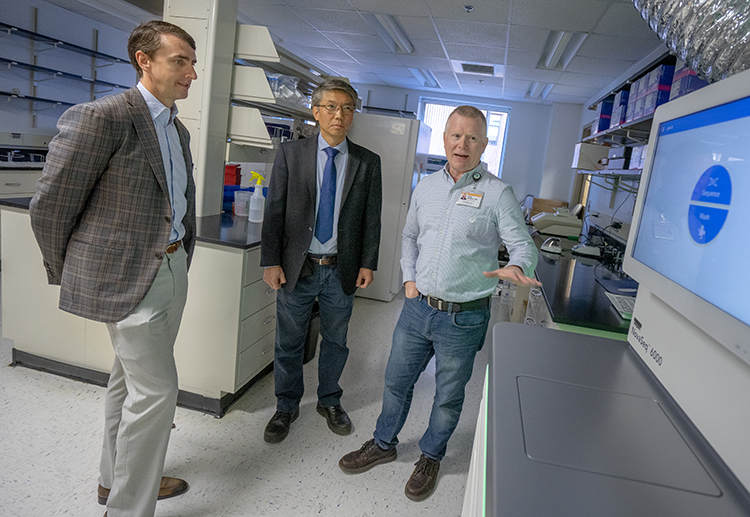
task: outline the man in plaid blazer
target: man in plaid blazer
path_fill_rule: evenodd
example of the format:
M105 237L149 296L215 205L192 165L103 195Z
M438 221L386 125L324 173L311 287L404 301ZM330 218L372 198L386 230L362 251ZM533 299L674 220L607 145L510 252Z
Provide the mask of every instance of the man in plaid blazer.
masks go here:
M141 79L137 86L125 92L69 108L58 121L59 132L51 142L44 171L29 208L32 226L42 254L50 285L60 285L60 309L107 325L115 353L105 404L105 432L98 491L99 503L106 504L109 517L153 515L157 499L184 493L189 486L183 480L161 477L178 393L178 384L173 349L187 294L187 271L195 240L195 194L188 131L176 117L175 100L186 98L191 81L195 79L195 41L180 27L161 21L142 24L130 35L127 52Z

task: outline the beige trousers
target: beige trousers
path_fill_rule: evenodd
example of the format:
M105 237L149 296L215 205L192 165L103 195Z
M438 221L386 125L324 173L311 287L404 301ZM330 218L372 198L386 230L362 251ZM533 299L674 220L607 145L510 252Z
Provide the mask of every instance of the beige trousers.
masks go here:
M187 295L187 254L181 246L175 253L166 256L155 280L142 303L122 321L107 325L115 352L115 358L108 385L105 403L105 429L99 482L102 486L111 490L107 503L107 517L153 517L178 395L178 380L173 350Z

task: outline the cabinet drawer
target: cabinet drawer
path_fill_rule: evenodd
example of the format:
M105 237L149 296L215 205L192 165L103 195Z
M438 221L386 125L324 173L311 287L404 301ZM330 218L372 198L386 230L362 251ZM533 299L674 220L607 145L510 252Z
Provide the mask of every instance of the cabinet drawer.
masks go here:
M243 287L257 281L262 280L265 267L260 267L260 248L246 252L245 259L243 277Z
M263 281L261 280L244 287L242 291L242 302L240 313L240 320L247 318L256 312L269 305L275 302L276 298L276 292Z
M35 192L35 186L37 178L37 173L33 172L15 172L11 173L0 173L0 194L28 194L33 195Z
M276 307L275 303L262 309L251 316L241 321L240 326L240 338L238 350L241 352L268 334L275 330L276 326Z
M238 361L235 389L239 389L243 385L255 375L273 361L274 353L275 331L267 335L240 354Z

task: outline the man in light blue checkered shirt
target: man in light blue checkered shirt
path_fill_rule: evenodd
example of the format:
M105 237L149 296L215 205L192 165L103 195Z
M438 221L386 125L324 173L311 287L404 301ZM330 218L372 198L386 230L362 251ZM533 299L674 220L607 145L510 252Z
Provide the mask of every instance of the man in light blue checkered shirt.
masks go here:
M499 279L523 285L541 285L532 277L537 261L537 250L526 228L522 213L511 187L483 169L480 159L487 145L486 120L482 112L472 106L460 106L449 115L444 134L444 143L448 164L419 183L414 191L402 238L402 266L406 298L394 335L386 372L383 405L372 440L340 459L339 466L346 473L359 473L396 458L397 437L407 417L415 384L431 358L435 356L436 392L428 427L419 443L422 454L405 488L406 497L415 501L424 500L433 493L441 460L445 455L448 441L455 429L462 410L465 387L471 377L475 355L484 343L490 316L490 299ZM501 241L509 251L510 259L507 266L499 268L498 251Z

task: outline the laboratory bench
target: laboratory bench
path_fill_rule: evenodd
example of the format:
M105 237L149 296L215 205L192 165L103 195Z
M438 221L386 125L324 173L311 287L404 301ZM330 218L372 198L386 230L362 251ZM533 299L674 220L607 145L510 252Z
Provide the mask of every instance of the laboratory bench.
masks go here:
M536 273L537 278L542 284L542 290L546 304L552 319L559 329L617 339L626 339L630 321L623 319L611 303L602 284L608 285L621 284L631 286L636 284L624 274L611 271L596 258L576 255L571 252L572 240L569 247L563 240L563 250L560 255L540 250ZM538 249L548 236L535 233L531 235ZM635 296L634 292L626 294Z
M260 266L260 223L248 223L246 218L223 213L197 218L196 245L190 268L188 297L174 351L180 386L178 405L206 412L221 418L229 405L272 368L275 333L275 292L262 281L263 270ZM114 354L105 324L84 319L59 310L59 286L49 286L39 250L33 235L28 214L30 198L0 199L2 251L3 335L14 341L13 364L34 368L101 385L106 385Z

